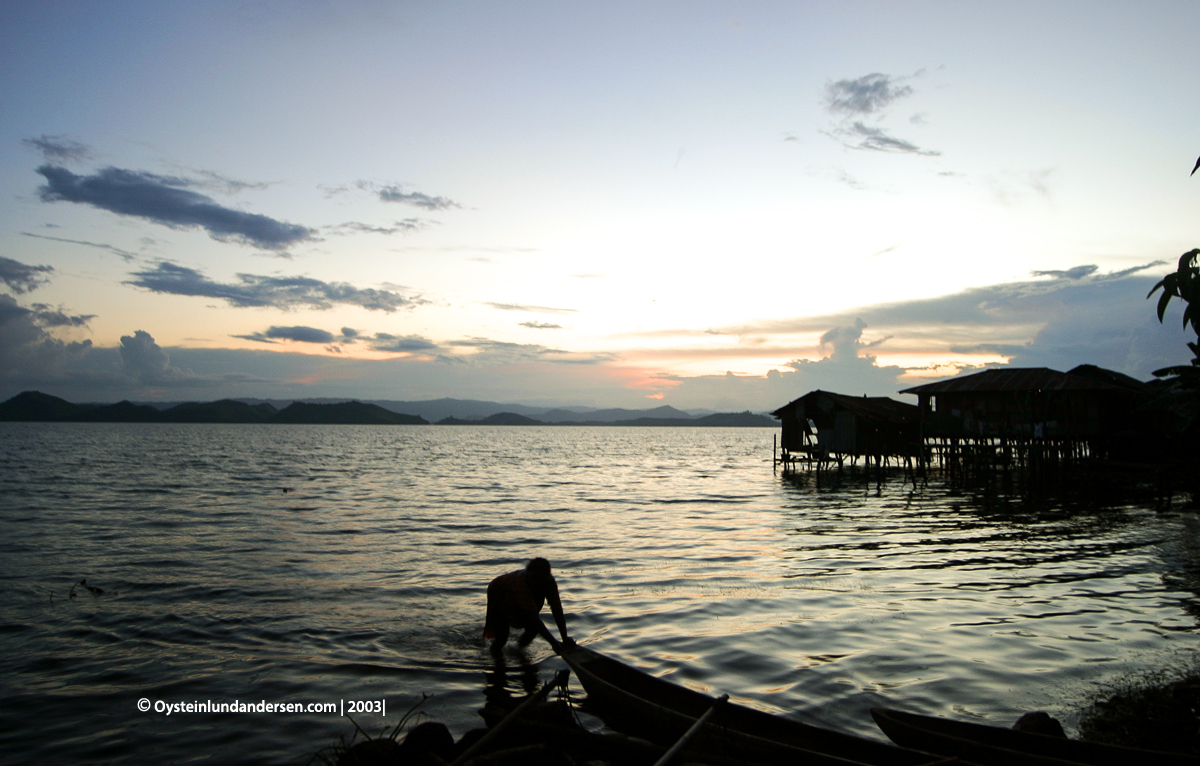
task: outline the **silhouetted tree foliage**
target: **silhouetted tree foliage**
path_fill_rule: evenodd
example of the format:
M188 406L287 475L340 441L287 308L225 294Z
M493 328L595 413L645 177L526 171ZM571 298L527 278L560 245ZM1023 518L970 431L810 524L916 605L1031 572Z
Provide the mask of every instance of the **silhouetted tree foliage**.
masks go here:
M1154 286L1147 298L1162 290L1158 303L1157 310L1159 321L1163 322L1166 309L1173 298L1177 298L1184 302L1183 327L1190 326L1197 335L1197 342L1188 342L1188 347L1194 354L1190 366L1174 366L1155 371L1154 375L1160 377L1179 376L1185 385L1194 386L1200 382L1200 266L1197 261L1200 256L1200 249L1194 249L1180 256L1177 271L1167 275Z

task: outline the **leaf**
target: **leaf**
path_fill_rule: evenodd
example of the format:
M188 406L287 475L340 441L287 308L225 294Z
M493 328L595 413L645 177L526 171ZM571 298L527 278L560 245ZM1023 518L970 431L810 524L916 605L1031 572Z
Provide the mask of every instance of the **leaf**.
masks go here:
M1164 294L1160 297L1157 308L1157 312L1160 323L1164 321L1165 312L1170 301L1173 296L1169 291L1164 290Z

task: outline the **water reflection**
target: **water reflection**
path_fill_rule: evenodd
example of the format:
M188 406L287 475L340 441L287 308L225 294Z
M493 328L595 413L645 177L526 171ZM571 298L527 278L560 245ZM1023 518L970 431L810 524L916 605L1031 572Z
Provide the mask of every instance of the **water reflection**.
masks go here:
M211 751L211 726L197 717L137 717L127 712L140 696L262 697L300 701L387 697L392 711L434 694L423 709L459 734L477 726L481 675L486 702L520 696L537 687L537 664L550 654L541 641L496 663L478 637L487 581L538 554L554 561L572 634L602 652L673 680L844 731L879 737L867 710L879 704L1004 722L1034 708L1062 715L1085 686L1199 643L1200 525L1195 517L1116 497L1051 497L1038 502L890 473L867 481L852 472L784 481L771 471L771 430L722 429L269 427L0 424L0 470L8 479L0 503L0 554L10 557L0 577L0 675L15 687L0 709L16 725L0 735L0 748L56 762L86 762L97 737L121 740L121 757L180 761ZM345 732L344 719L309 716L282 727L247 717L227 723L225 734L264 763L298 762ZM49 592L85 578L121 595L49 602Z
M512 699L515 691L519 691L521 697L535 692L539 686L537 667L526 650L522 649L515 653L516 665L511 668L505 652L491 653L495 660L491 668L485 675L484 697L489 702L504 703Z

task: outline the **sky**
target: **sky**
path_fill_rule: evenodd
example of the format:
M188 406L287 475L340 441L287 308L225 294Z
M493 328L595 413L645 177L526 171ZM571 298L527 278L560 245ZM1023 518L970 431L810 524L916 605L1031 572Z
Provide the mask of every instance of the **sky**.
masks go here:
M1198 3L716 2L213 2L11 2L0 6L0 399L31 389L78 401L336 397L407 400L453 397L540 405L766 411L816 389L876 396L991 365L1066 369L1087 362L1149 380L1153 370L1190 359L1177 307L1160 324L1146 293L1199 241L1200 175L1188 176L1200 151L1200 60L1187 54L1200 21Z

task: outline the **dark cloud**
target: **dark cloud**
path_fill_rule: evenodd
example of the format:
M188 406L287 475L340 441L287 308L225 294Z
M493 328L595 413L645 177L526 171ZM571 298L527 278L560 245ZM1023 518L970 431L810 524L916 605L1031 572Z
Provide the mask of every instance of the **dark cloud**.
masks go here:
M855 79L840 80L826 84L825 105L831 114L841 118L827 133L849 148L863 150L913 154L925 156L939 156L940 152L923 148L910 141L893 135L881 127L866 124L862 118L875 116L877 121L883 118L886 108L895 101L913 94L913 87L902 82L910 78L874 73ZM910 122L923 125L924 115L914 115Z
M413 192L405 193L398 187L392 186L378 189L379 200L386 202L397 202L412 205L433 211L460 208L459 204L445 197L428 195L420 192Z
M420 192L405 192L400 185L381 185L367 181L357 181L356 186L360 189L376 193L380 201L407 204L433 211L455 209L461 208L460 204L446 197L430 195ZM339 188L334 193L344 190Z
M336 336L329 332L321 329L303 326L280 327L272 325L267 331L245 335L236 335L232 337L268 343L274 343L280 340L319 344L331 344L336 340Z
M826 106L832 112L853 115L869 115L879 112L897 99L909 96L914 92L911 86L898 84L903 79L879 73L873 73L853 80L841 80L826 84Z
M46 275L53 272L54 268L47 265L31 266L12 259L0 256L0 278L14 293L23 294L35 290L42 285L48 283L49 279Z
M440 350L438 344L420 336L413 335L405 336L397 336L386 333L377 333L374 337L366 341L372 350L386 352L394 352L398 353L405 352L429 353Z
M35 303L30 305L33 321L43 327L86 327L96 315L68 315L62 306L54 307L41 303Z
M561 325L553 323L549 323L533 321L519 323L519 326L534 329L564 329Z
M20 232L24 236L91 247L108 251L117 255L127 262L135 260L137 256L133 253L105 243L97 243L86 241L36 234L28 232Z
M423 299L406 297L392 291L358 288L346 283L326 282L301 276L285 277L238 274L239 283L220 283L209 279L198 271L162 261L153 268L131 274L135 278L124 283L160 293L221 299L236 307L269 307L287 310L299 308L329 309L335 304L355 305L370 310L391 312L425 303Z
M858 121L854 121L849 127L838 128L835 132L846 139L845 144L851 148L877 151L909 153L927 156L939 156L941 152L924 149L908 141L890 135L881 129L868 126Z
M232 241L277 251L298 243L315 239L316 231L304 226L282 222L263 215L244 212L221 206L209 197L184 187L197 185L191 180L109 167L88 176L77 175L60 166L44 165L36 170L48 181L40 190L40 198L45 202L65 201L89 205L121 215L140 218L178 229L202 228L217 241Z
M535 313L565 314L574 313L578 310L572 309L547 307L530 305L489 302L485 304L499 310Z
M91 159L93 155L90 147L65 135L43 135L37 138L23 139L22 143L40 152L46 161L55 163L68 162L82 162Z
M353 339L358 337L359 332L353 328L348 327L344 327L340 329L344 338Z
M77 368L92 350L91 341L67 342L56 337L51 333L56 327L84 325L89 317L70 317L60 310L53 311L39 303L32 309L20 306L12 296L0 295L0 384L9 396L27 388L42 388L68 380L79 379L91 384L98 383L103 376Z
M90 321L96 315L68 315L62 306L56 308L44 303L35 303L28 307L20 306L12 296L0 296L0 310L6 322L18 318L30 325L43 329L61 327L86 327Z

